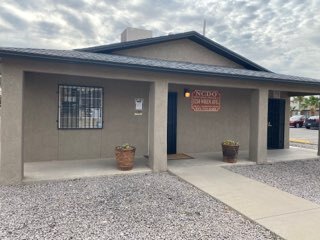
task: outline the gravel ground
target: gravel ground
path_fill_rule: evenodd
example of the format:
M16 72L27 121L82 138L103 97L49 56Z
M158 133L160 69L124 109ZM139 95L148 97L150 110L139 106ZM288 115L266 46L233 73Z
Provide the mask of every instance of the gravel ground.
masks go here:
M14 186L0 186L0 239L176 239L263 239L281 239L264 228L244 218L237 213L203 192L171 175L165 173L161 174L144 174L120 176L80 179L68 181L60 181Z
M271 165L257 165L243 166L227 167L227 169L250 178L254 179L295 195L306 199L314 202L320 204L320 160L306 160L304 161L298 161L275 163Z
M310 144L296 143L290 142L290 146L304 148L317 150L318 149L318 145L316 144Z

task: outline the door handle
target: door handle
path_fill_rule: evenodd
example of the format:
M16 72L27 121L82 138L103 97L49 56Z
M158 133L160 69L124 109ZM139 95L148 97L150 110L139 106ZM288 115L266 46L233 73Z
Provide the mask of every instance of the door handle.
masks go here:
M268 123L268 127L272 127L271 123L269 121Z

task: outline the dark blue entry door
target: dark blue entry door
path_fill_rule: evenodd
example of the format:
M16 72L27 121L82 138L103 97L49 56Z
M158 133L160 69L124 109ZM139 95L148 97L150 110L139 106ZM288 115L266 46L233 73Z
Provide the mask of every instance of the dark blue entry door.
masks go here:
M177 93L175 92L169 92L168 95L168 105L167 124L167 153L170 154L175 154L176 152L176 145L177 125Z
M269 99L268 106L268 144L267 142L268 149L283 149L284 147L284 128L287 127L285 121L285 99Z

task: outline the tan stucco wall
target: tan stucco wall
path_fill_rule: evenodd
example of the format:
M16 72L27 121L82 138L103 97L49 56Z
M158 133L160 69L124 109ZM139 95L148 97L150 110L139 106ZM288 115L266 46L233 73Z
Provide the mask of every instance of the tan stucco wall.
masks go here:
M114 54L149 58L167 60L176 61L180 61L196 63L214 65L227 67L240 68L244 68L244 67L220 55L215 53L200 45L188 39L179 40L142 47L124 50L114 52Z
M221 151L221 141L229 139L240 141L241 150L248 150L250 129L250 97L251 91L238 89L213 87L193 86L188 88L192 91L196 89L213 90L218 90L221 94L221 108L219 112L194 112L191 108L191 98L184 98L184 88L180 85L169 85L169 91L178 92L177 128L177 152L195 153L200 152L204 152Z
M134 144L137 148L137 156L148 154L148 104L149 84L138 82L106 80L94 78L82 78L51 74L27 73L25 79L24 108L25 106L24 123L24 161L36 161L86 159L113 157L113 150L115 145L127 142ZM234 139L240 141L242 150L248 150L249 141L250 109L250 90L194 86L188 89L212 89L220 91L222 98L222 106L220 112L193 112L190 107L190 98L183 98L184 87L180 85L170 85L168 90L178 92L177 151L192 153L201 152L220 151L220 143L225 139ZM58 84L69 84L104 87L104 128L100 130L57 130L57 107L58 99L57 90ZM134 116L134 97L144 97L144 111L142 116Z
M114 156L114 147L119 144L126 143L133 143L137 148L137 157L148 153L148 105L149 83L109 80L84 77L75 77L49 74L27 73L25 77L24 110L25 108L24 121L24 145L23 149L25 161L40 161L55 160L84 159L105 158ZM101 130L57 130L57 118L58 96L57 92L58 84L66 84L88 86L98 86L104 88L104 128ZM135 105L134 98L144 98L143 116L134 116Z

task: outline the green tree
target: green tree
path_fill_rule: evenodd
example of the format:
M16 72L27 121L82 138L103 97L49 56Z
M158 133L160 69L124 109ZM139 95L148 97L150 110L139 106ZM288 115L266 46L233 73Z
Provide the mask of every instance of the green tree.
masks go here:
M293 98L293 101L296 103L298 103L298 110L301 111L303 109L308 108L308 106L305 101L306 98L303 96L297 96Z
M310 112L312 116L314 116L316 111L319 107L319 97L315 96L310 96L307 98L305 98L303 105L305 105L310 108Z

